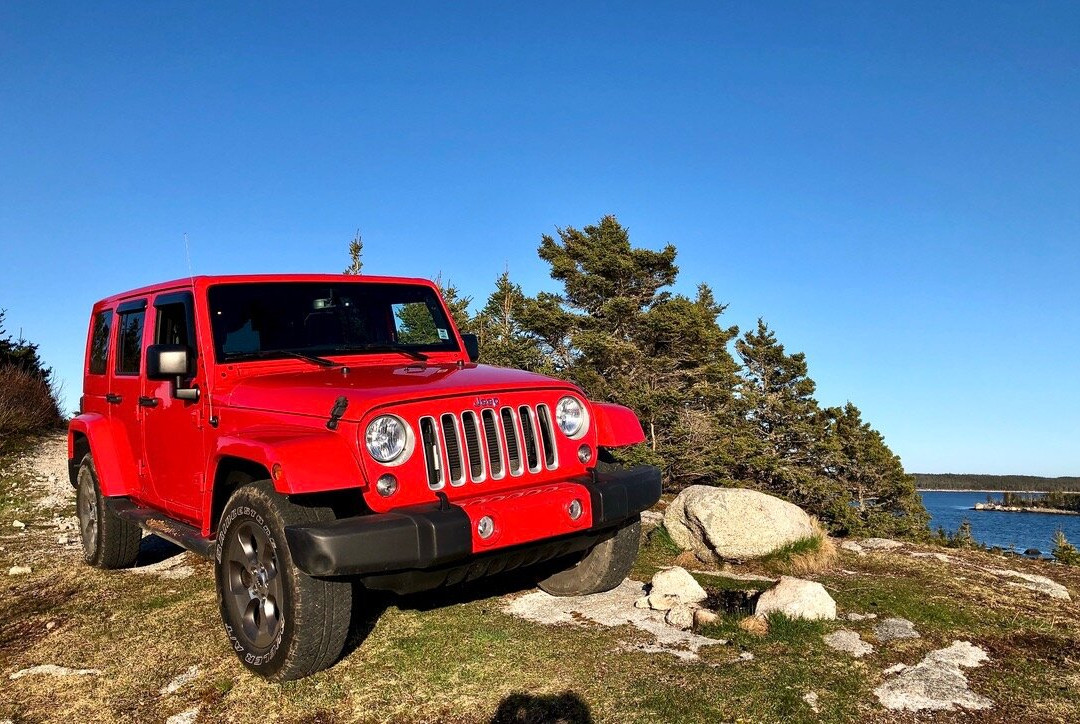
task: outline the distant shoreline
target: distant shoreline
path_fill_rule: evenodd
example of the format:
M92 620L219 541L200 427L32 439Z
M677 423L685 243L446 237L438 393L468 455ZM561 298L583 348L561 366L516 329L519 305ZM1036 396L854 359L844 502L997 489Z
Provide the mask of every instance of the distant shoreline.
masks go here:
M1000 489L976 489L936 488L916 488L917 492L944 492L967 493L1002 493L1007 492L1029 494L1048 494L1052 491L1042 490L1028 490L1012 489L1008 490ZM1069 494L1073 491L1062 491Z

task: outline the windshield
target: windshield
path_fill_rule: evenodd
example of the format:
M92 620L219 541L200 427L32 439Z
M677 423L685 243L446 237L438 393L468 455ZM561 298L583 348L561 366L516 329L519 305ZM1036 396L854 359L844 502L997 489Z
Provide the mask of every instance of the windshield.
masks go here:
M423 359L423 352L457 351L458 347L452 328L434 291L430 287L416 285L356 282L325 283L313 282L268 282L214 285L207 292L216 357L218 361L288 357L298 352L313 355L383 353L401 350L417 359Z

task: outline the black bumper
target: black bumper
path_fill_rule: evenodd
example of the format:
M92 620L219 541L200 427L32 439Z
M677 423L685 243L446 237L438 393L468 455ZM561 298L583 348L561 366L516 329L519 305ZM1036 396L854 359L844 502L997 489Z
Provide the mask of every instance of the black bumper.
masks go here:
M466 512L456 505L431 504L398 509L392 512L347 518L325 524L288 526L285 532L293 560L302 571L314 576L370 576L373 580L402 571L435 571L459 565L472 555L472 524ZM485 560L497 555L514 556L526 561L536 556L522 555L522 549L541 549L560 555L586 547L599 538L605 529L611 528L649 508L659 500L661 490L659 469L648 465L606 472L596 472L591 478L578 481L589 489L593 512L593 526L586 531L557 539L541 541L487 554ZM487 568L506 570L496 564Z

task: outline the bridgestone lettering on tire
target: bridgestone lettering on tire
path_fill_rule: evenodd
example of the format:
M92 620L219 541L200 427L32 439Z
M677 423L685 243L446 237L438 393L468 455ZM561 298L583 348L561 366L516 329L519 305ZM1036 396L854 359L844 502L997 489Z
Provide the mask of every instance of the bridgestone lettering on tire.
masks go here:
M96 567L106 569L117 569L130 567L136 563L143 531L135 524L119 518L106 507L99 485L91 454L86 454L82 460L78 471L76 492L77 512L85 562Z
M634 517L592 547L585 556L573 562L566 568L549 576L538 582L540 588L551 595L560 596L578 596L608 591L619 585L628 574L636 558L639 549L641 533L640 517Z
M317 672L333 664L343 649L348 632L353 588L348 581L311 578L294 566L284 534L285 526L334 520L330 509L296 505L277 493L269 481L259 481L242 486L227 502L219 525L215 561L215 572L220 613L231 646L244 665L265 678L276 681L294 680Z

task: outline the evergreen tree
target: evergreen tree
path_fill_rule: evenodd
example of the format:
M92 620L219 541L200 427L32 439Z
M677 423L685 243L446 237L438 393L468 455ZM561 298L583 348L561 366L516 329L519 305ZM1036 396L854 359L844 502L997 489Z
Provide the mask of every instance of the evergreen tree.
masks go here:
M846 495L845 506L834 519L836 526L852 533L887 535L919 535L925 532L929 519L915 486L915 477L905 473L900 460L887 446L881 434L862 420L860 410L849 402L842 408L830 408L825 411L826 423L822 460L825 474Z
M363 264L362 260L363 248L363 243L359 228L352 239L349 244L350 265L342 273L346 275L361 275Z
M480 362L492 365L537 371L546 370L549 366L541 350L539 341L524 329L522 322L527 300L520 286L510 281L509 271L505 271L497 278L495 288L484 306L472 322L480 344Z
M1062 529L1058 529L1053 537L1054 546L1052 554L1056 560L1065 565L1080 565L1080 552L1067 539Z
M434 280L446 305L450 312L453 321L461 333L469 333L474 332L473 326L473 320L468 309L473 298L462 296L456 286L449 283L443 284L441 272Z
M664 290L677 279L676 252L670 243L659 252L631 246L628 231L612 216L606 216L596 225L558 230L558 239L544 235L538 253L551 266L551 276L562 284L562 294L543 293L522 304L522 324L550 361L550 371L576 381L592 398L617 402L637 411L648 441L636 450L618 451L625 460L662 464L669 488L697 482L713 482L726 471L731 459L731 444L720 425L733 397L736 366L726 347L738 330L718 326L717 319L724 309L704 285L693 299Z
M39 345L28 341L20 337L15 339L6 330L4 326L6 310L0 308L0 367L11 366L30 373L40 378L46 382L50 381L53 370L45 365L39 354Z

